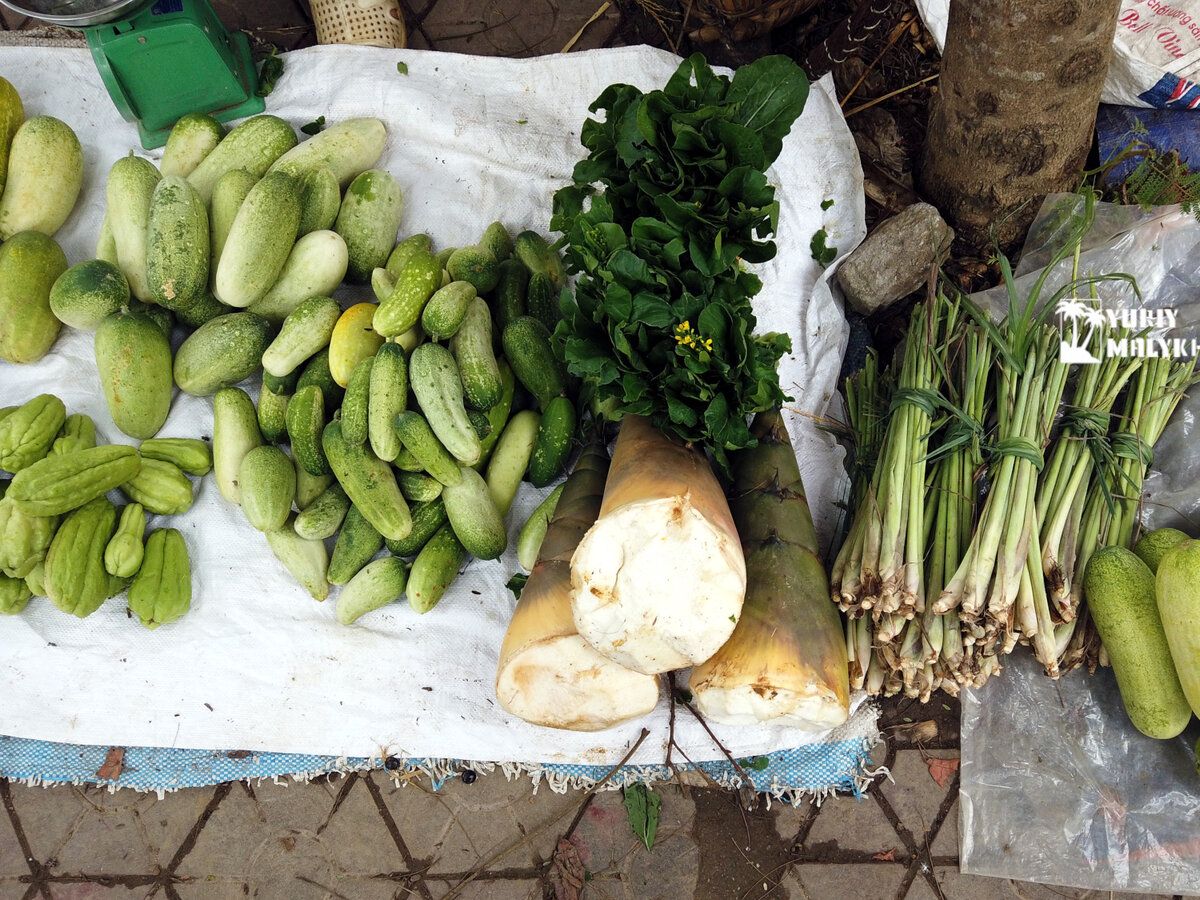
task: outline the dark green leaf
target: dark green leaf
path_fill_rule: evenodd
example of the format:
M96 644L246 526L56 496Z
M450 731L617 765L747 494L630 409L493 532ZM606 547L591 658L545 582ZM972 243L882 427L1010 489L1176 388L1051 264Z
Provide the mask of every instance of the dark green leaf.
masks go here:
M725 99L737 110L733 119L760 134L768 163L779 155L783 139L803 110L809 91L808 80L800 66L786 56L778 54L762 57L737 69Z
M397 61L397 69L398 73L403 75L407 75L409 71L407 64L403 61Z
M277 54L276 48L272 47L268 56L264 58L260 65L258 73L258 86L255 94L260 97L266 97L272 92L278 79L282 75L284 68L283 60Z
M770 764L769 757L760 755L755 757L739 760L739 764L745 769L752 771L765 771Z
M506 588L513 592L518 601L522 591L528 579L528 574L522 572L518 572L511 576L506 584Z
M658 825L661 799L643 783L638 782L624 789L624 802L631 828L636 837L640 839L648 850L652 849Z
M837 248L826 245L827 233L823 227L815 233L812 238L810 243L810 247L812 258L823 266L827 266L833 262L837 254Z
M300 127L300 131L309 135L314 135L323 130L325 123L325 117L322 115L315 120Z

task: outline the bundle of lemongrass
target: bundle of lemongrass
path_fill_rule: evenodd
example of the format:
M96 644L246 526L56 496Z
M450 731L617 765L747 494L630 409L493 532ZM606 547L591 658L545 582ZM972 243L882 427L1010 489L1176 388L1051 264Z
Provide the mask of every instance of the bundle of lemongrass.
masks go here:
M1003 656L1026 644L1054 678L1082 664L1094 669L1102 650L1081 598L1082 571L1095 547L1116 543L1131 547L1136 535L1142 485L1154 446L1194 373L1195 361L1107 356L1101 328L1093 332L1091 349L1099 365L1073 366L1060 359L1061 333L1047 321L1061 299L1098 278L1075 278L1041 302L1046 276L1078 247L1078 240L1062 249L1023 299L1018 296L1006 261L1000 260L1009 296L1007 315L997 326L966 299L937 292L914 309L903 354L881 373L870 365L846 381L846 399L857 462L850 527L831 569L832 598L845 614L851 684L870 693L928 698L938 688L955 694L962 685L979 686L1001 668ZM1080 238L1091 221L1086 213L1077 225Z

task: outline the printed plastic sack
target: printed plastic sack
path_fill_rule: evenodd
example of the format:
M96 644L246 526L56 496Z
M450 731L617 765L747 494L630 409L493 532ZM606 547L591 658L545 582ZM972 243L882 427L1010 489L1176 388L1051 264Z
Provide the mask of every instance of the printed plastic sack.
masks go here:
M1200 736L1200 725L1194 717L1184 735L1163 742L1139 734L1126 716L1111 669L1077 670L1057 680L1048 678L1031 654L1020 648L1007 658L1004 670L981 688L964 691L961 704L960 867L967 873L1097 890L1200 896L1200 780L1193 749ZM1127 272L1135 277L1151 315L1173 323L1159 332L1191 353L1200 339L1200 222L1177 207L1149 209L1098 203L1094 225L1084 241L1079 258L1080 273ZM1174 525L1193 535L1200 535L1200 443L1194 438L1200 397L1195 394L1182 401L1155 450L1155 460L1146 484L1144 526ZM1045 201L1017 267L1018 283L1038 276L1082 201L1077 195L1055 195ZM1135 303L1133 292L1109 281L1098 288L1104 309L1132 309ZM991 290L975 297L995 312L1003 298ZM1047 277L1047 294L1066 277L1065 266Z
M1123 0L1114 38L1113 54L1101 99L1104 103L1150 108L1168 108L1191 109L1200 106L1200 0ZM950 0L916 0L918 11L940 50L945 44ZM1038 34L1030 34L1029 40L1039 40Z

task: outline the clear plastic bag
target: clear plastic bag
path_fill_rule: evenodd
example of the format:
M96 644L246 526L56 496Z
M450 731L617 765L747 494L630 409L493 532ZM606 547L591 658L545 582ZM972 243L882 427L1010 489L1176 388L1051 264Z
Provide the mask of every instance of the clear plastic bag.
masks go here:
M1181 737L1161 742L1141 735L1127 719L1111 669L1078 670L1058 680L1048 678L1031 654L1019 648L1005 660L1005 669L981 688L963 691L961 708L960 863L963 872L1089 889L1200 896L1200 779L1194 749L1200 734L1196 717ZM1200 339L1200 223L1174 206L1154 209L1098 204L1094 224L1079 254L1079 273L1127 273L1136 279L1145 307L1176 311L1172 336ZM1200 442L1195 439L1200 389L1181 403L1155 449L1155 461L1145 484L1143 526L1150 528L1171 525L1200 536ZM1062 194L1048 199L1032 229L1017 269L1018 292L1043 269L1056 242L1063 240L1080 198ZM1125 308L1138 302L1130 286L1107 281L1099 290L1104 306ZM1004 308L1003 288L975 297L996 314ZM1069 276L1070 260L1047 278L1046 297Z
M1047 678L1030 654L1018 651L1011 654L1004 670L981 688L962 692L961 714L960 869L966 873L1091 889L1200 896L1200 780L1192 749L1200 735L1200 725L1195 718L1181 737L1166 741L1153 740L1137 732L1125 714L1111 669L1099 669L1093 676L1080 669L1058 680Z

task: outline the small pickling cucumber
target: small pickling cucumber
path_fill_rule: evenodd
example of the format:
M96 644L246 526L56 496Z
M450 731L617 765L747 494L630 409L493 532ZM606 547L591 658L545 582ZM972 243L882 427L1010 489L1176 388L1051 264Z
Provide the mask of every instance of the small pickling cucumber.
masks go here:
M335 122L289 149L273 162L271 168L287 171L298 175L309 169L325 167L331 170L337 179L340 187L344 188L361 172L375 165L383 153L387 136L385 124L381 119L370 117L357 117Z
M358 363L367 357L373 357L385 339L373 328L373 318L377 305L369 302L361 302L352 305L343 312L335 325L329 341L329 365L331 377L342 388L347 387L351 376Z
M1179 682L1193 712L1200 710L1200 602L1197 587L1200 582L1200 542L1188 539L1176 544L1163 555L1159 563L1156 578L1156 595L1159 614Z
M346 277L352 283L364 284L369 282L373 269L385 266L389 255L394 248L404 205L403 194L398 180L386 170L373 168L364 171L357 175L346 188L333 229L345 239L348 248L349 262Z
M474 469L464 466L461 470L461 477L457 483L443 486L441 494L449 522L458 540L467 551L479 559L495 559L502 555L507 546L507 532L503 516L483 476Z
M167 137L158 166L163 176L172 175L187 177L220 142L225 134L225 128L212 115L202 112L189 112L180 117L172 127Z
M239 478L241 464L248 451L264 443L257 421L257 412L249 395L241 388L229 387L218 390L213 397L213 430L212 441L213 473L220 493L228 502L240 505L241 500Z
M460 462L466 465L472 465L479 461L482 451L481 441L466 412L462 383L455 360L447 348L437 343L425 343L416 347L410 355L409 374L411 389L431 429L448 451Z
M408 391L408 364L406 351L399 344L389 341L380 346L372 364L369 384L367 410L368 420L368 437L372 449L379 458L389 461L395 460L401 449L401 443L393 427L394 417L406 410Z
M340 410L344 435L347 441L360 445L365 443L369 437L368 416L370 379L375 360L375 356L367 356L359 361L350 377Z
M566 388L566 375L563 365L554 354L551 342L550 333L543 323L528 314L512 320L505 328L502 337L503 353L512 368L516 378L537 400L543 409L553 397L563 394Z
M574 444L577 426L577 415L573 401L567 395L551 398L543 410L532 455L529 462L528 477L531 484L536 487L545 487L562 475Z
M314 231L332 229L337 217L341 202L341 188L332 170L324 166L319 166L305 171L297 176L301 191L301 218L299 232L301 236Z
M384 539L377 529L355 505L351 504L339 530L329 565L328 576L330 583L336 585L344 585L373 558L384 545Z
M293 526L297 533L303 537L311 539L324 539L334 536L341 526L350 508L350 500L338 482L333 482L314 500L303 508L294 518Z
M264 351L261 359L264 371L282 379L327 345L342 311L337 301L328 296L312 296L294 309L284 320L278 333Z
M477 289L468 281L452 281L435 291L422 310L421 321L422 328L431 340L442 341L449 339L455 335L464 319L471 301L477 298Z
M324 427L322 445L331 469L353 503L384 538L399 539L408 534L412 526L409 507L399 488L394 470L388 463L375 456L368 446L356 446L348 443L343 436L341 422L335 419Z
M291 519L282 528L265 533L266 541L275 556L314 600L322 601L328 597L330 586L328 576L330 557L324 541L301 537L294 529Z
M296 476L292 462L281 449L270 444L264 444L250 450L242 460L238 476L241 498L241 507L248 522L259 531L269 532L282 528L287 521L295 498Z
M316 384L309 384L298 388L288 401L285 416L286 428L291 445L292 454L298 465L312 475L317 476L331 472L322 441L322 434L326 424L326 407L322 390Z
M462 477L458 462L434 433L424 416L414 410L405 410L396 415L393 420L393 427L402 444L416 459L424 471L444 484L457 482Z
M340 623L347 625L352 624L365 614L381 608L397 600L404 595L407 579L407 567L402 559L392 556L383 556L366 564L341 588L336 605L336 615Z
M436 290L442 285L443 267L435 255L425 250L417 250L412 253L396 278L392 292L379 303L374 315L373 326L375 331L387 338L403 334L418 324L425 305Z

